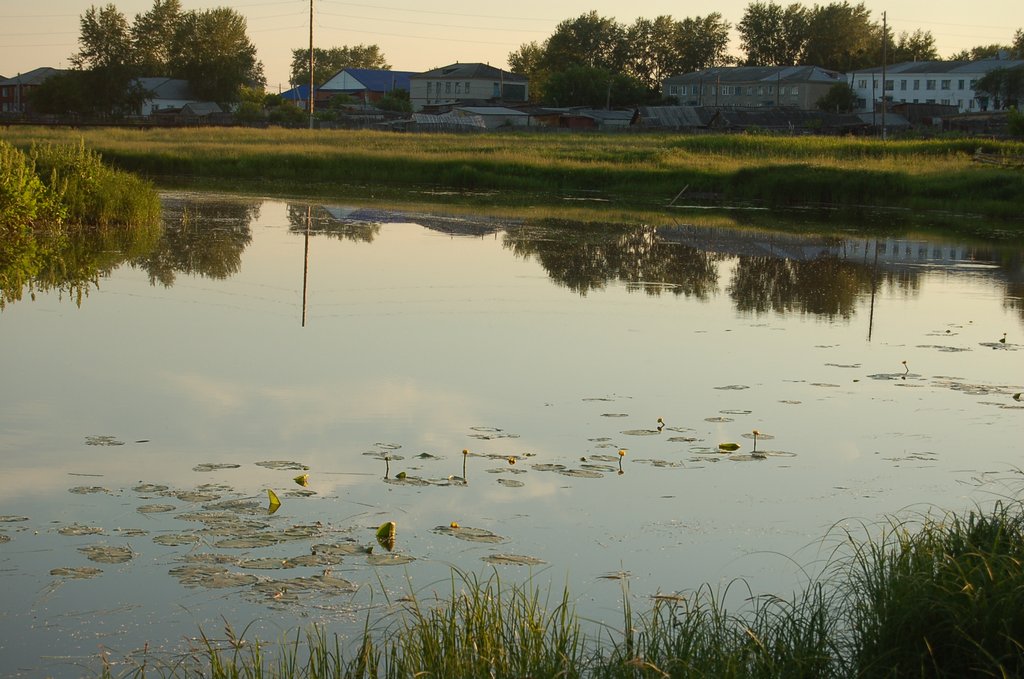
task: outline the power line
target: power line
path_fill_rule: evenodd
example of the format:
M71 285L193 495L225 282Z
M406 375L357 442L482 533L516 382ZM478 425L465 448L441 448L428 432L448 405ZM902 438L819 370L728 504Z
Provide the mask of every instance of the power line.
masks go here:
M381 21L393 24L407 24L423 26L441 27L455 29L485 30L495 32L532 33L541 33L541 31L533 31L511 28L495 28L479 26L471 26L400 20L395 19L358 16L339 14L320 12L319 15L345 19L354 19L372 21Z

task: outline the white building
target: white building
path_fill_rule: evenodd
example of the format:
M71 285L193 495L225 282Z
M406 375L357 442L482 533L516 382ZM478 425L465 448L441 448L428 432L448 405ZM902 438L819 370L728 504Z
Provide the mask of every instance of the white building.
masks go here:
M889 104L936 104L957 107L961 113L993 110L995 105L986 94L978 95L975 91L976 82L993 70L1024 66L1024 60L1002 59L995 58L969 62L963 61L946 61L906 62L885 66L884 96ZM859 110L870 111L880 106L883 94L882 66L849 73L848 81L857 96Z
M426 106L450 106L461 104L503 103L508 104L524 103L528 101L528 78L481 63L458 63L410 76L410 100L414 111L422 110Z

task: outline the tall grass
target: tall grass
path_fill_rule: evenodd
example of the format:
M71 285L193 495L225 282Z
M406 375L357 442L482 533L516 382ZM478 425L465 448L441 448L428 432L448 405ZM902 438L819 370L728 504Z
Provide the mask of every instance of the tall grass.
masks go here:
M863 205L951 211L1009 217L1019 216L1019 195L1024 194L1024 172L971 163L977 148L994 153L1024 155L1024 143L971 139L883 142L871 139L737 135L683 135L666 133L594 134L495 132L484 135L426 134L339 130L271 130L231 129L63 131L51 128L18 128L4 133L12 143L27 145L35 141L66 142L80 137L117 167L146 175L165 186L217 182L221 187L309 195L365 194L427 188L490 193L490 201L555 200L582 192L596 192L617 204L664 205L687 186L690 195L721 202L754 202L771 205Z
M228 631L227 640L215 641L205 637L186 663L161 664L162 676L259 677L343 677L348 679L591 678L595 679L744 678L1004 677L1024 677L1024 507L1017 501L998 503L990 510L946 515L917 522L890 520L879 535L860 541L845 533L824 574L792 597L755 596L748 590L738 611L729 611L725 601L736 601L729 588L746 586L740 581L718 591L707 585L679 595L657 597L649 612L635 614L627 587L623 589L622 629L589 625L577 615L567 591L551 599L531 583L504 585L496 573L486 579L453 570L450 592L443 598L406 597L404 606L373 623L369 620L351 644L319 627L283 643L272 662L264 644L247 642Z

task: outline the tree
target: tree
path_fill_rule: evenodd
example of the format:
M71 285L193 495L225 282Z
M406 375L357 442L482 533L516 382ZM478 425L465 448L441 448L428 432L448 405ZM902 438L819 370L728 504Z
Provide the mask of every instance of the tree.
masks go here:
M810 14L807 43L801 60L803 64L814 65L827 69L845 72L876 65L880 58L881 36L879 27L871 21L869 11L862 2L854 6L845 1L822 6L816 5Z
M80 18L79 51L69 59L75 67L83 70L90 69L116 67L124 67L132 65L135 61L128 23L124 15L111 3L101 8L91 6Z
M977 81L975 88L976 93L988 95L993 99L993 109L1016 108L1024 95L1024 66L1018 66L1011 68L998 68L991 71Z
M603 108L609 104L613 107L638 105L647 99L646 89L642 83L626 75L614 73L607 69L583 65L575 65L551 74L545 93L545 101L555 106L584 106Z
M628 74L645 85L652 92L660 91L661 81L677 72L677 65L680 60L678 55L676 39L678 24L671 16L663 15L651 20L639 18L625 31L629 48L626 69Z
M1014 35L1012 49L1017 59L1024 59L1024 29L1018 28Z
M519 49L510 53L508 57L508 67L514 73L526 76L530 82L529 93L531 101L540 101L545 85L547 74L545 63L545 48L533 40L532 42L521 45Z
M940 59L936 46L934 37L930 31L923 31L919 29L910 34L904 31L899 36L898 41L889 49L890 61L894 63L920 61L935 61Z
M1007 52L1014 49L1008 45L996 44L982 45L963 50L950 56L949 61L974 61L995 58L999 56L1001 52Z
M683 19L677 26L675 42L678 59L675 71L680 72L690 72L732 63L733 59L728 55L729 33L732 25L723 19L720 13L715 12L706 16Z
M751 66L764 66L793 65L797 63L807 39L809 11L798 4L792 4L785 8L775 3L754 2L748 5L742 19L737 27L741 40L741 47L746 54L745 64Z
M383 96L376 104L378 108L382 110L406 113L411 113L412 109L409 92L403 89L395 89Z
M626 51L625 29L613 19L599 16L595 10L574 19L561 22L545 43L544 48L545 55L544 66L552 73L574 65L595 67L615 72L622 71L626 61L625 55Z
M327 49L314 48L314 82L317 87L322 85L334 75L344 68L359 68L387 70L391 68L377 44L367 45L360 44L353 46L334 47ZM293 85L308 84L310 79L309 66L309 49L292 49L290 81Z
M828 92L817 101L816 105L819 110L828 112L845 113L853 111L857 103L856 93L848 83L835 83L828 91Z
M153 6L148 13L136 15L131 30L131 38L136 60L140 73L147 76L165 75L170 72L171 60L171 48L178 27L183 15L180 0L154 0Z
M198 97L224 103L238 101L242 85L265 87L262 65L256 58L256 50L247 35L245 18L230 8L222 7L210 10L191 11L183 15L174 37L171 53L172 75L189 81L194 94Z

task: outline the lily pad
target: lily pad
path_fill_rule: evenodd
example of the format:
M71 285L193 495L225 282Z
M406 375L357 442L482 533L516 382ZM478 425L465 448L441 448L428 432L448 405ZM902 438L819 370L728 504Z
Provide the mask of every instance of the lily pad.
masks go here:
M667 440L670 442L693 442L701 440L695 437L683 436L676 436L674 437L669 437Z
M111 490L97 486L77 486L69 489L69 492L76 494L98 494L102 493L107 494L111 494Z
M174 497L184 502L210 502L220 499L220 495L213 493L193 490L191 491L177 491L173 493Z
M589 469L565 469L560 471L557 473L567 476L582 478L603 478L605 474Z
M282 541L278 535L267 533L255 535L243 536L228 538L215 542L214 546L227 549L250 549L270 546L278 544Z
M773 435L759 432L756 436L751 432L747 432L742 434L741 433L741 437L748 439L755 439L759 441L770 440L774 439L776 437Z
M649 436L662 434L659 430L655 429L634 429L632 430L626 430L621 432L622 434L632 436Z
M506 539L484 529L469 527L462 527L454 528L450 526L437 526L434 530L434 532L451 536L464 541L483 543L500 543Z
M733 384L729 385L713 387L717 390L743 390L751 388L747 385L737 384Z
M711 417L705 418L705 421L715 423L722 423L733 422L734 420L733 418L721 416L717 416L715 417Z
M342 578L336 577L329 573L325 573L320 575L283 580L280 584L286 587L323 594L329 596L336 596L358 590L354 584Z
M513 479L499 478L497 481L498 484L508 487L522 487L525 485L523 482Z
M564 465L559 464L543 463L531 465L532 469L539 471L560 471L566 468Z
M103 573L102 569L87 567L64 567L49 570L50 575L58 577L65 577L73 579L87 579L95 577Z
M176 546L189 545L198 543L200 539L198 535L187 533L179 533L175 534L166 534L158 535L153 538L154 543L166 546Z
M546 562L537 558L528 556L509 554L494 554L481 557L483 561L494 564L507 565L533 566L546 564Z
M236 469L242 466L238 464L228 463L201 463L193 467L193 471L200 472L210 472L231 469Z
M736 409L727 409L721 410L718 412L725 415L747 415L752 413L752 410Z
M0 544L6 543L10 541L11 539L10 537L5 534L0 533Z
M109 546L97 545L99 546L92 546L80 547L79 551L86 555L88 559L95 562L115 564L128 562L134 557L134 553L129 547Z
M320 554L342 556L371 552L372 548L367 546L362 545L354 541L346 542L328 544L316 544L312 546L311 550L313 554L318 555Z
M143 483L132 488L132 491L143 494L156 494L163 493L169 490L168 486L159 484Z
M28 517L12 515L0 515L0 523L10 523L30 521Z
M164 513L174 511L178 508L174 505L166 504L147 504L138 507L136 511L143 514L158 513Z
M107 435L92 435L84 437L86 445L95 446L119 446L124 445L124 442L116 439L115 437Z
M603 413L600 417L613 418L623 418L630 416L626 413Z
M288 559L266 557L262 558L243 560L238 562L238 567L246 569L273 570L294 568L295 564Z
M415 560L414 557L404 554L371 554L367 556L367 563L372 566L386 566L401 565L409 563Z
M104 533L104 529L100 527L86 526L78 524L74 524L60 528L57 532L62 535L71 536L98 535Z
M291 470L306 471L310 469L308 466L294 461L280 460L271 460L269 461L263 461L254 463L258 466L274 470Z

